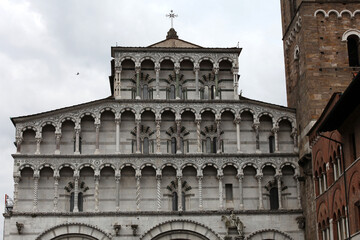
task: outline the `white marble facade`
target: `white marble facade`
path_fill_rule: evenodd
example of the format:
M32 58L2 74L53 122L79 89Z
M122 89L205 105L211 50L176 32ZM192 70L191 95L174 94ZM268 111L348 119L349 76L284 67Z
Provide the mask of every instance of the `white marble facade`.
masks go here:
M17 150L14 155L14 206L12 212L5 212L5 226L4 239L173 239L244 239L241 235L228 235L227 228L220 218L233 212L243 222L245 239L304 239L301 227L302 212L300 204L295 114L293 109L247 99L237 96L239 48L204 48L170 36L165 40L145 48L112 47L111 97L79 105L28 116L12 118L16 131Z

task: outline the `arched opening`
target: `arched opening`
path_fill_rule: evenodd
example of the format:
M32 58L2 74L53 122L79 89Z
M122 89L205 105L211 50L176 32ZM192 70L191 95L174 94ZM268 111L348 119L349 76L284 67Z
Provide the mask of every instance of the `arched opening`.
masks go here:
M269 153L274 153L275 151L275 140L274 136L269 136Z
M279 203L278 188L276 187L272 187L270 190L270 208L271 210L275 210L279 209Z
M101 123L99 133L99 147L100 153L105 153L110 154L115 153L116 140L116 136L115 128L116 130L115 121L115 116L113 112L111 111L104 111L101 115Z
M42 128L42 140L40 146L40 150L41 154L54 154L56 148L55 137L55 128L53 125L49 124Z
M122 78L121 82L122 88L127 88L131 91L125 91L125 89L122 89L121 96L122 96L126 99L135 99L136 97L136 78L135 67L135 63L133 60L129 59L125 59L121 64L122 68L121 77Z
M352 67L359 67L359 37L355 35L350 35L347 39L348 56L349 62L349 66Z

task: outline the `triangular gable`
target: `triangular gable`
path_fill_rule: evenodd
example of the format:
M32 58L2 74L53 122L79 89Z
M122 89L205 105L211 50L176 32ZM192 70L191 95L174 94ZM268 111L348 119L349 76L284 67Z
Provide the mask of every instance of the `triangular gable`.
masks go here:
M162 48L202 48L201 46L194 44L180 39L176 39L172 38L174 39L166 39L162 41L156 43L149 46L147 47Z

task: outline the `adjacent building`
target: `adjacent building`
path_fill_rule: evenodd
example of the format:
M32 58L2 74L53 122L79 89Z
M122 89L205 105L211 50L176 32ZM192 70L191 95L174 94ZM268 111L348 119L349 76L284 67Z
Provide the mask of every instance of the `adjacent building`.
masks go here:
M111 96L95 101L32 115L12 118L16 131L17 152L12 155L14 159L14 206L5 213L4 240L15 239L139 239L143 240L184 239L194 240L247 239L304 239L300 192L296 114L294 109L248 99L237 94L240 48L207 48L179 39L175 30L170 29L165 40L146 47L111 47L111 76L109 77Z
M360 88L360 74L350 84L348 88L342 93L334 93L321 116L309 133L309 137L312 148L314 177L315 185L317 223L319 239L326 240L358 239L360 239L360 180L359 176L360 166L360 101L358 95Z
M360 32L360 2L351 0L342 1L316 0L305 1L301 0L281 0L284 55L288 106L296 109L297 128L299 139L299 150L301 183L302 205L306 219L305 224L305 231L306 239L317 239L316 211L313 178L313 163L317 159L311 154L310 143L307 134L320 116L333 93L344 91L350 83L353 75L360 70L359 51L358 51Z

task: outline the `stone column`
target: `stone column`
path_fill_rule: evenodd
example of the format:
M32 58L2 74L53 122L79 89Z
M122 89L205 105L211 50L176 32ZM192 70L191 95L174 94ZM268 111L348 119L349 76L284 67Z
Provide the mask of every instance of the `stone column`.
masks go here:
M178 183L177 187L178 203L178 211L183 211L182 204L182 174L181 170L177 170L177 179Z
M197 130L196 128L197 136L197 153L201 153L202 152L201 147L201 119L196 119L195 122L196 120Z
M37 208L38 202L38 183L40 176L39 171L35 170L37 171L34 171L33 178L34 182L33 195L33 212L37 212L38 210L38 206Z
M100 127L100 121L99 119L97 123L95 123L96 137L95 146L95 150L94 154L99 154L100 152L99 147L99 143Z
M243 210L244 208L243 193L243 181L244 175L241 171L240 173L238 173L237 177L239 181L239 194L240 194L239 198L240 202L240 207L239 205L240 210Z
M157 211L161 211L162 200L161 195L161 182L162 174L161 169L158 169L156 172L157 189Z
M176 152L177 154L181 154L182 153L181 144L181 119L177 119L176 122L177 129L176 127L177 133L176 138L177 142L176 146L177 150Z
M136 70L136 99L141 99L140 94L140 67L136 67L135 72Z
M120 184L121 174L120 170L115 170L115 175L116 191L116 211L120 211Z
M62 152L60 152L61 136L61 132L57 132L56 130L55 135L55 137L56 149L54 153L54 154L58 155Z
M237 82L238 69L233 68L233 78L234 94L234 99L237 100L239 99L238 94L238 80Z
M237 153L241 153L241 145L240 130L240 125L241 119L238 115L238 117L236 117L234 123L235 121L236 126L236 130L237 142Z
M278 174L275 176L277 181L278 195L278 199L279 209L283 209L282 202L282 192L281 181L281 177L282 175L280 174Z
M217 145L216 143L217 147L216 152L219 153L221 153L221 127L220 129L221 119L219 118L217 119L216 119L217 135Z
M196 90L195 88L196 92L196 99L200 99L199 86L199 66L195 66L194 70L195 74L195 80Z
M22 137L16 137L16 152L17 154L21 153L21 146L23 139Z
M160 99L160 87L159 78L160 66L156 66L155 68L156 78L156 99Z
M137 119L135 120L136 124L136 153L141 153L140 148L140 124L141 120L139 119Z
M327 183L326 176L326 172L323 172L322 176L323 178L323 183L324 185L323 188L325 192L327 189Z
M73 212L79 212L78 205L78 198L79 188L78 190L79 184L79 179L80 175L78 170L77 170L75 171L74 172L74 207Z
M278 153L279 151L278 135L279 128L278 127L274 127L272 130L272 131L274 135L275 149L275 153Z
M180 68L178 67L175 68L176 84L176 99L180 99L180 93L179 89L180 91L179 85L180 87L179 82L179 78Z
M198 186L199 202L199 209L200 211L203 210L203 205L202 190L202 184L203 176L202 171L198 171L197 177L198 179Z
M116 99L121 99L121 76L122 68L121 66L119 67L115 67L115 76L114 87L114 91L115 99L118 100Z
M297 153L299 151L297 137L297 132L295 128L293 128L291 135L291 136L293 139L294 148L294 152Z
M116 128L116 152L114 152L118 154L122 153L120 151L120 126L121 122L120 118L116 118L115 120Z
M219 96L218 82L218 78L219 68L214 68L215 80L215 99L220 99Z
M157 119L156 122L156 152L157 154L161 154L161 127L160 123L161 125L161 120Z
M348 217L346 213L347 213L347 208L345 205L345 214L344 218L345 222L345 236L347 237L350 235L347 233L351 233L349 231Z
M53 212L57 212L58 210L58 200L59 196L58 192L59 180L60 178L59 171L54 171L54 193L53 208Z
M99 185L100 175L100 171L98 170L96 170L94 176L95 187L94 192L94 200L95 204L94 208L95 212L99 212Z
M301 197L300 186L300 182L298 178L298 175L295 175L294 177L296 181L297 193L297 204L299 209L301 209Z
M262 174L257 174L256 177L258 181L258 189L259 199L259 203L258 207L260 210L264 209L263 204L262 189L262 185L261 181L263 176Z
M333 219L331 219L333 218L329 219L330 235L330 240L334 240L334 238L333 231L334 233L333 224Z
M136 210L139 211L140 211L141 194L140 182L141 178L141 170L137 169L136 172L135 176L136 178Z
M37 134L36 138L35 136L36 142L36 150L35 154L40 154L40 144L42 140L41 134Z
M13 177L14 181L14 194L13 196L14 198L13 211L16 211L17 210L18 194L18 186L21 179L20 176L15 176Z
M76 128L75 129L75 150L74 154L80 154L80 127Z
M255 122L253 125L253 129L255 130L256 140L256 153L261 153L260 148L259 133L259 122Z
M224 209L223 200L223 174L221 170L218 170L217 179L218 177L219 185L219 209L222 210Z

